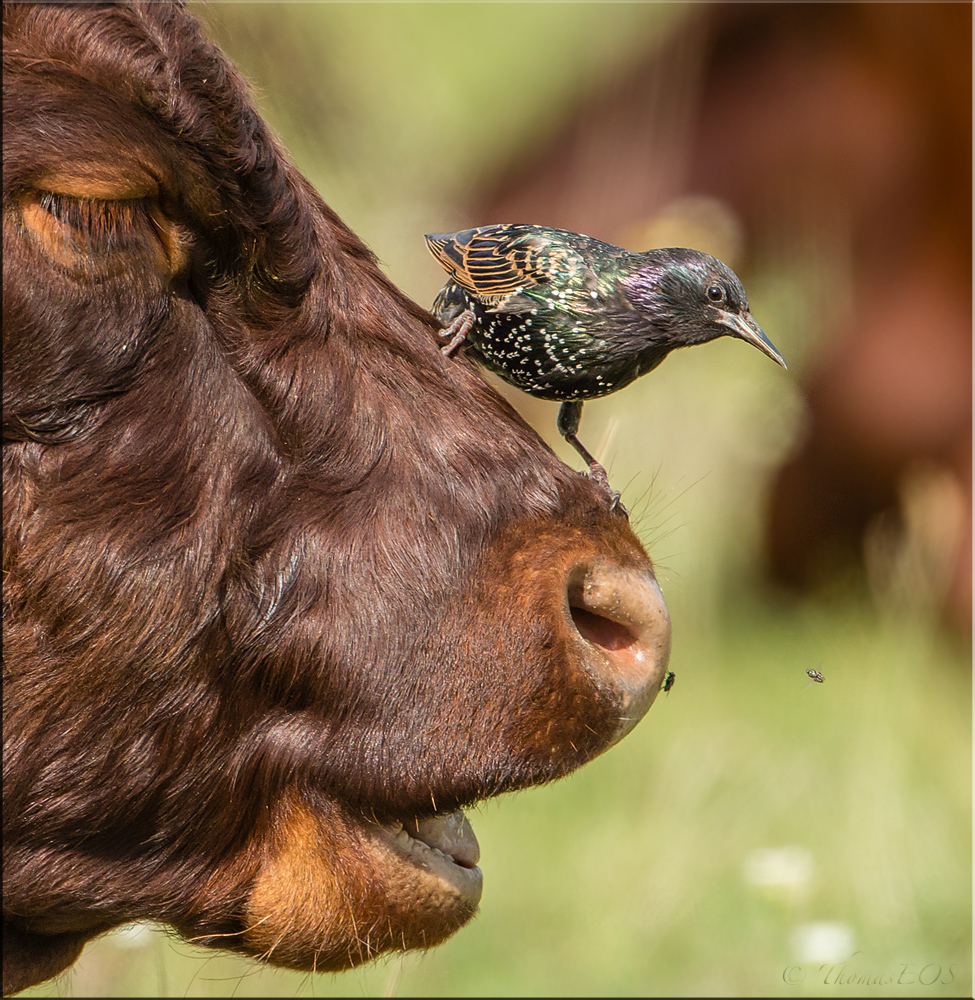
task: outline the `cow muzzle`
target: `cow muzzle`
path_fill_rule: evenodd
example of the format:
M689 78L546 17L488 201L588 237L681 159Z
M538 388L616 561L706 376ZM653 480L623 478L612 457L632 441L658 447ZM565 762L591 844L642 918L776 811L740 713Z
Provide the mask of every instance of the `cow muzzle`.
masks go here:
M624 737L648 711L664 681L671 648L671 629L669 615L659 586L651 570L619 567L598 558L574 567L568 575L565 612L571 622L580 663L591 681L602 696L615 701L619 707L619 726L608 746Z

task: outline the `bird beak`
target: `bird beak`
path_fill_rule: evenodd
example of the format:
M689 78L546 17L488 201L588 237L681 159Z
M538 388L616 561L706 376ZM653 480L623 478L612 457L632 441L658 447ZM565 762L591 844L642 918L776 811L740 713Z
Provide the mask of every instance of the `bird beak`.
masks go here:
M741 313L734 313L723 310L715 310L718 314L716 321L719 325L726 327L733 335L751 344L784 368L788 367L782 355L761 329L748 311Z

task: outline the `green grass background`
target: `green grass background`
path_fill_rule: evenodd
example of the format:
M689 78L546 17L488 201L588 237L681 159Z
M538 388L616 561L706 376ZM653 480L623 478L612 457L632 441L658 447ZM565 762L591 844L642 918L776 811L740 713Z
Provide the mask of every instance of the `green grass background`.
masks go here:
M938 587L903 559L880 586L842 579L820 603L786 604L763 592L756 567L764 500L771 470L801 434L805 417L798 387L827 317L847 300L840 266L798 244L770 261L752 261L747 282L754 313L791 364L787 374L740 343L720 342L670 358L658 373L585 408L581 438L605 461L656 564L673 619L675 687L623 743L567 780L485 803L470 815L482 847L485 886L480 915L450 941L428 953L397 957L338 976L292 974L195 947L159 929L135 939L117 932L89 945L73 971L26 994L40 996L622 995L971 996L971 651L941 634L931 613ZM513 152L548 134L558 110L653 48L687 10L677 4L212 4L200 14L255 85L259 107L324 197L375 249L393 278L422 303L430 303L444 276L423 248L422 232L461 228L464 199ZM746 880L743 868L754 850L792 846L810 852L812 875L800 890L758 889ZM796 928L815 920L846 925L856 954L842 971L802 959L792 939ZM566 462L579 463L555 432L556 405L509 396ZM809 683L806 668L820 668L827 682Z

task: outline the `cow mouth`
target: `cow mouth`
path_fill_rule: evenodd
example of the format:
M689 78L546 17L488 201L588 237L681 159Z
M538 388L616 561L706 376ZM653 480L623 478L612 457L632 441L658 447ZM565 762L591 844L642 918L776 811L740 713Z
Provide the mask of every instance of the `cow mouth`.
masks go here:
M579 664L590 680L619 710L618 728L608 736L604 749L621 739L649 709L664 679L670 650L670 622L660 589L652 573L644 569L627 569L597 560L577 564L567 573L564 610L579 647ZM457 810L414 818L367 824L394 869L408 866L420 883L432 889L431 881L463 907L474 911L482 893L482 873L478 865L480 850L474 831L463 811Z
M381 840L398 859L418 868L444 882L467 906L476 906L480 899L482 888L482 873L477 863L480 856L479 846L472 827L463 812L457 811L384 824L377 828Z

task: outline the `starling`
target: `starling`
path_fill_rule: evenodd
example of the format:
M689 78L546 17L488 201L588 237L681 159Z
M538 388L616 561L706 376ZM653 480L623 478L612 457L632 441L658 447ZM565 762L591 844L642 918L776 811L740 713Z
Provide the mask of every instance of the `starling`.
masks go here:
M610 491L615 508L619 495L610 490L605 470L576 437L584 400L608 395L657 367L671 350L731 335L747 341L785 368L785 360L752 318L741 282L725 264L706 253L684 248L654 249L637 254L575 232L530 225L504 224L425 236L429 250L451 277L434 302L433 312L445 327L445 353L452 354L462 343L467 353L511 384L536 397L562 401L557 428L589 465L591 477Z

